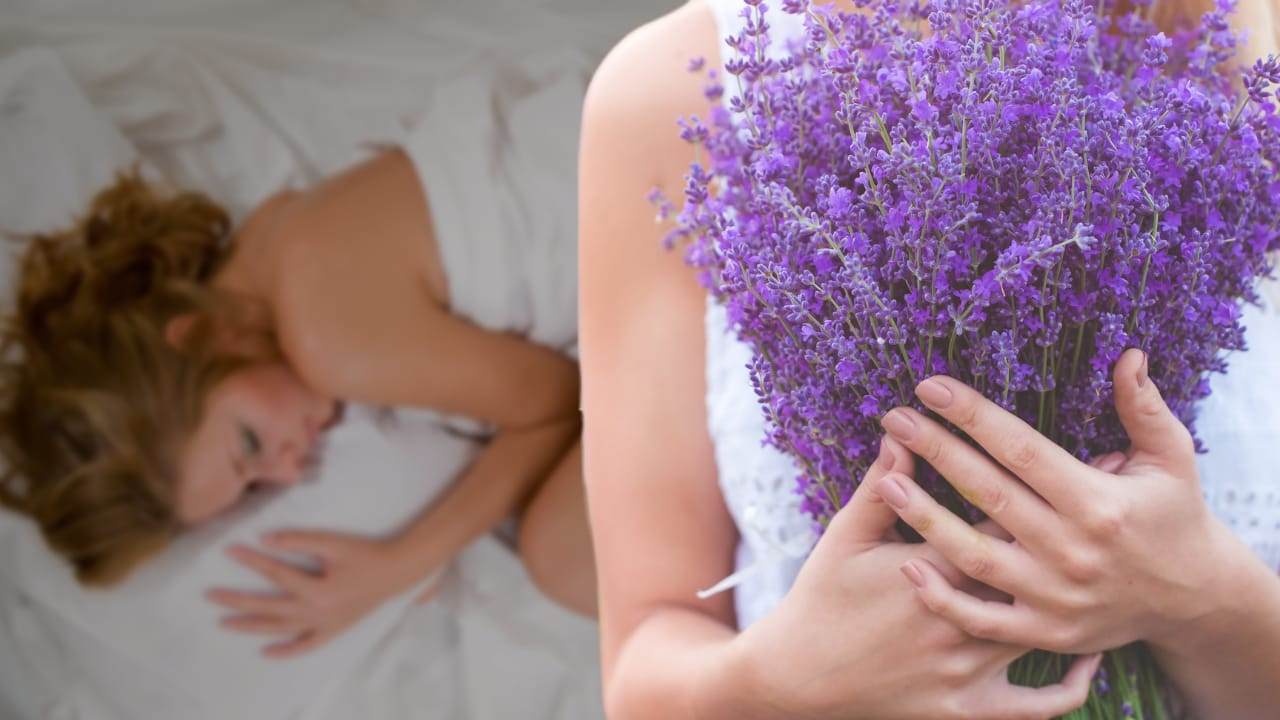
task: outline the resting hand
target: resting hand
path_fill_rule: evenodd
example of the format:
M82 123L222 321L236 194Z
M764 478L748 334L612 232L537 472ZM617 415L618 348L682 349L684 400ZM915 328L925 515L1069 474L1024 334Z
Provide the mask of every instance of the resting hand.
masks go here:
M758 693L750 706L771 709L761 717L872 718L879 720L965 718L971 720L1056 717L1082 706L1100 655L1079 659L1061 683L1038 689L1012 686L1007 678L1007 665L1027 651L1025 646L974 639L931 612L914 596L897 570L903 563L922 552L947 581L981 594L976 583L967 583L940 555L920 546L891 541L896 516L870 488L890 467L898 473L910 473L911 455L901 446L886 438L881 456L847 506L838 512L803 567L792 589L773 612L738 635L747 687Z
M275 636L281 639L264 647L263 654L272 658L291 657L317 648L341 633L393 596L409 589L420 577L404 568L388 541L330 532L312 531L286 531L268 534L262 542L269 549L313 556L319 563L319 571L311 572L267 554L244 546L232 546L227 553L234 559L262 576L276 586L275 592L263 593L224 589L210 590L206 595L209 600L235 612L221 620L222 626L237 632Z
M1158 642L1186 629L1186 624L1212 612L1216 588L1224 587L1223 573L1240 547L1210 513L1201 495L1191 435L1170 411L1147 374L1145 354L1130 349L1113 370L1116 410L1133 443L1126 453L1102 457L1093 467L1082 463L1017 418L953 378L926 379L915 391L925 404L968 435L990 454L990 459L938 423L911 409L894 409L883 421L889 433L934 467L962 494L1014 537L1011 543L985 536L934 501L908 477L894 474L877 481L876 490L930 545L968 576L1012 596L1012 602L985 600L966 593L925 557L912 561L904 571L918 586L919 597L934 611L974 637L1068 653L1095 652L1142 639Z

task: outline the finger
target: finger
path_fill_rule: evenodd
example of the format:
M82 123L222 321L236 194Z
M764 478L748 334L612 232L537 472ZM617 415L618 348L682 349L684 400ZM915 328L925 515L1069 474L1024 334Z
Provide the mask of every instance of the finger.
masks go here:
M1118 360L1114 369L1113 380L1115 403L1118 416L1130 439L1134 452L1146 453L1162 461L1166 468L1184 469L1195 462L1195 449L1190 433L1183 423L1175 416L1164 401L1161 394L1149 377L1148 356L1139 350L1129 348Z
M1072 712L1083 706L1088 699L1092 679L1102 658L1101 652L1078 657L1060 682L1038 688L1023 687L1010 685L994 707L999 709L993 718L1058 717Z
M894 471L876 482L876 490L907 524L916 530L928 544L968 577L1016 596L1022 596L1034 568L1023 550L1012 544L995 539L979 531L938 503L909 478Z
M938 471L957 492L1027 546L1041 546L1057 537L1051 530L1059 523L1055 511L1037 494L971 445L937 422L912 409L898 408L886 415L883 420L884 427L911 450Z
M286 618L258 615L238 615L222 618L219 622L220 626L229 630L240 633L262 635L282 635L295 636L306 629L307 623L298 618Z
M970 636L980 639L1025 648L1041 646L1036 635L1037 624L1033 615L1025 607L995 600L981 599L955 588L942 573L926 559L916 558L903 565L902 572L915 587L918 595L930 610Z
M1014 536L994 521L988 518L973 525L976 530L991 537L1008 542L1014 540Z
M903 543L906 553L904 557L925 559L935 567L952 587L979 598L1004 602L1011 602L1013 598L1009 594L973 580L957 569L935 549L926 544L911 544Z
M313 555L325 561L332 561L342 554L346 546L341 535L326 531L294 530L273 531L262 536L263 544L273 549L290 552L295 552Z
M874 489L875 482L891 470L907 475L913 472L914 458L903 445L886 436L882 439L879 456L868 471L850 500L833 518L825 536L839 537L841 544L848 543L864 548L879 544L889 537L899 516Z
M291 640L272 644L265 647L262 652L264 656L273 659L288 659L311 651L328 642L329 638L327 634L313 630L303 633Z
M315 580L313 576L289 564L267 555L243 546L233 546L227 549L227 554L238 562L259 574L281 589L293 594L304 595L314 584Z
M222 607L244 613L266 615L289 615L297 612L298 604L293 597L276 593L261 593L222 589L212 589L205 593L206 599Z
M1106 473L1113 474L1117 472L1127 461L1127 456L1121 452L1113 452L1097 457L1088 464L1092 467Z
M1083 485L1097 480L1095 472L1023 421L957 380L944 376L934 376L917 385L916 393L924 404L964 432L982 447L999 463L1028 485L1060 512L1071 515L1092 494L1083 490Z

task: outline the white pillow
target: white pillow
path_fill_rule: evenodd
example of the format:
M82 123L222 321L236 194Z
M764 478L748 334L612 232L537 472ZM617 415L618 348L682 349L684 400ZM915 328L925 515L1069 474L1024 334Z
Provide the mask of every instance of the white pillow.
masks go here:
M106 591L86 591L77 585L68 566L49 552L31 521L10 513L0 513L0 574L5 577L9 597L0 599L0 643L0 652L19 664L28 659L26 686L4 687L17 678L0 681L0 692L25 694L23 705L48 717L206 718L285 718L306 709L311 700L359 666L400 618L413 595L395 598L329 644L309 654L283 662L261 658L262 637L229 632L216 625L222 610L202 598L210 586L267 589L266 581L227 558L221 550L233 542L254 544L262 532L292 527L317 528L371 534L389 533L412 519L471 460L475 443L445 430L433 413L413 411L377 411L354 406L327 439L317 477L273 496L264 497L179 538L169 549L140 568L125 584Z

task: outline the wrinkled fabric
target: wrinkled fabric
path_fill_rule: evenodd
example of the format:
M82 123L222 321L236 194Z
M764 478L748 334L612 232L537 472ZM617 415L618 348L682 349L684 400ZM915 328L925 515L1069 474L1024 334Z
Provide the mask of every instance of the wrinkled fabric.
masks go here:
M573 257L552 248L573 248L577 115L589 69L624 31L659 13L662 4L553 0L485 5L384 0L314 0L278 3L255 0L124 0L107 5L87 0L13 0L0 10L0 232L18 234L64 226L114 174L137 161L150 179L203 191L228 208L236 220L282 187L302 187L368 156L373 146L413 145L434 122L444 135L466 130L458 93L476 93L469 114L497 102L463 140L480 155L470 167L457 146L447 162L419 164L427 184L452 188L455 223L441 238L489 238L486 249L452 245L445 262L453 285L465 278L455 309L481 324L520 332L557 347L572 350ZM596 629L538 595L509 546L483 537L443 573L441 594L423 607L397 597L330 646L297 660L270 663L256 655L263 639L224 632L215 625L220 611L199 595L211 585L256 588L257 578L221 555L229 542L254 542L262 530L302 526L385 533L407 521L463 468L476 448L433 414L351 407L342 424L330 431L319 474L284 494L264 497L188 536L120 588L104 593L82 592L25 519L0 511L0 717L93 720L382 717L565 719L602 717ZM507 271L504 251L519 253L526 275L503 281L490 308L481 281ZM462 227L495 219L471 216L487 204L501 207L497 235ZM0 280L11 289L13 244L0 251ZM499 202L492 187L466 187L489 177L505 185ZM451 163L462 166L467 178L436 179Z

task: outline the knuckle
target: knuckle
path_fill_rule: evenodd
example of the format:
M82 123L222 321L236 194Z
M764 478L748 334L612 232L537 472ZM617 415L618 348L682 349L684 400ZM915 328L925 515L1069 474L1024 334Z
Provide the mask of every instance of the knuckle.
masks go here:
M968 653L958 653L952 652L941 658L936 666L936 670L943 680L948 681L952 684L962 684L973 676L979 668L978 663Z
M940 440L936 438L932 438L927 441L922 449L921 456L926 462L935 467L948 456L944 443Z
M950 604L930 588L918 594L921 600L928 610L936 614L945 615L950 609Z
M969 697L958 695L953 695L942 702L937 717L947 720L971 720L982 717L980 709L975 701Z
M981 497L984 504L983 508L989 516L1001 516L1008 508L1010 501L1010 494L1008 490L1000 484L993 482L990 486L982 490Z
M1100 570L1099 565L1091 554L1077 550L1073 550L1063 554L1060 560L1062 573L1068 579L1079 584L1089 584L1098 578Z
M998 633L998 628L990 619L978 616L965 618L962 622L961 627L970 636L981 639L994 639Z
M1045 649L1058 652L1069 652L1080 644L1082 637L1080 630L1074 623L1062 622L1049 630L1046 634L1047 643Z
M1113 541L1117 539L1124 533L1129 521L1131 512L1123 500L1116 498L1095 509L1086 518L1084 523L1086 528L1094 538L1104 541Z
M1141 394L1139 400L1135 403L1137 411L1143 418L1149 421L1162 418L1168 410L1166 405L1160 393L1154 386L1154 384L1149 384L1146 392Z
M966 401L961 403L955 412L955 418L954 422L956 426L966 431L970 430L978 426L981 420L981 407L978 403L971 401Z
M1052 607L1061 617L1076 617L1093 609L1095 606L1089 593L1078 588L1071 588L1055 594L1053 600ZM1084 581L1081 585L1088 585Z
M1019 472L1030 470L1036 465L1039 459L1039 451L1033 442L1027 439L1017 439L1010 442L1007 455L1012 470Z
M1176 450L1185 455L1195 455L1195 443L1192 434L1186 426L1179 423L1177 429L1172 433L1171 442Z
M983 581L991 579L995 572L995 564L990 555L980 551L972 551L961 558L959 566L966 575L976 580Z

